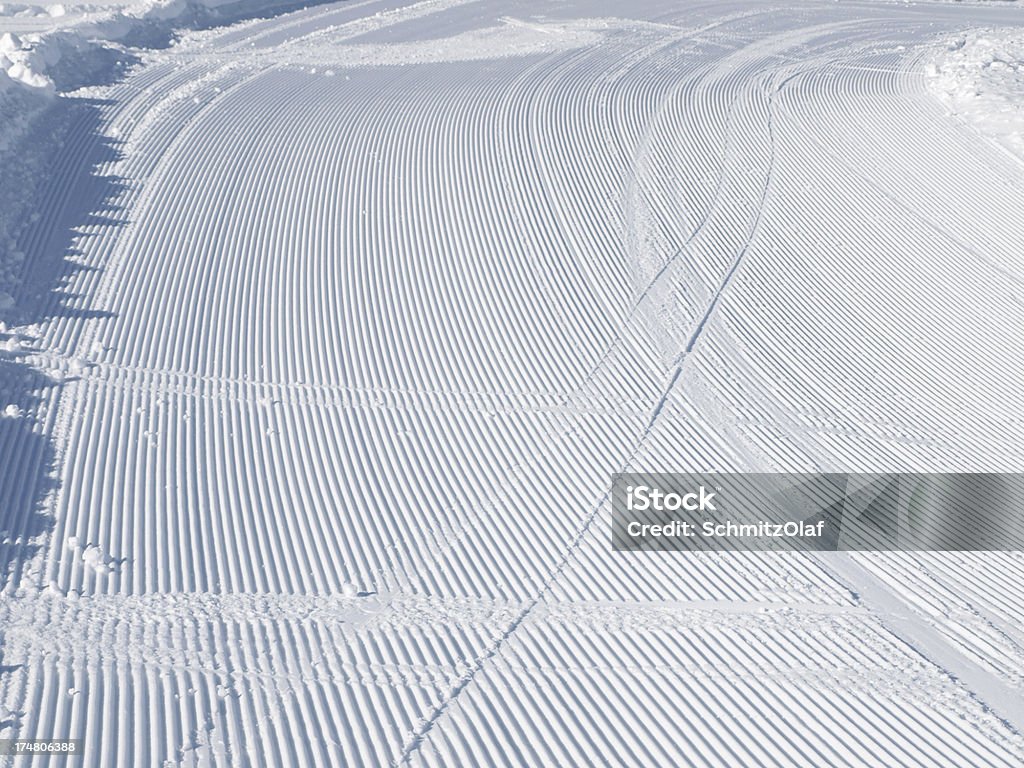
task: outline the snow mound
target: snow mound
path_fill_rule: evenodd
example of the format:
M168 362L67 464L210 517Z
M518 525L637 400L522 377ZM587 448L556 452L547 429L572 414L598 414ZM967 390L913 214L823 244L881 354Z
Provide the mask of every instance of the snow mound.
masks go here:
M165 41L169 33L210 23L228 23L239 17L284 10L299 5L293 0L255 0L251 3L232 0L126 0L118 5L80 5L16 6L0 4L0 17L29 15L53 20L72 15L74 22L19 36L9 31L0 37L0 71L33 87L63 89L61 80L81 78L82 73L100 69L109 64L109 58L102 55L104 51L116 50L126 45L146 47L150 41Z
M927 71L932 89L951 111L974 125L983 133L994 138L1016 153L1024 157L1024 29L976 30L950 38L928 64Z
M25 171L26 154L18 149L27 141L31 141L35 121L55 99L52 89L30 85L25 79L25 73L14 66L14 78L3 69L8 60L1 46L11 46L10 35L4 35L0 40L0 319L13 309L15 286L23 265L24 255L13 238L22 217L24 205L38 181L37 175Z
M26 35L24 38L9 32L0 36L0 75L4 75L8 78L36 88L49 89L53 86L52 81L44 74L48 63L53 63L55 50L39 45L42 39L40 35Z
M68 5L52 3L42 5L0 3L0 18L48 17L51 24L32 32L18 33L0 28L0 319L12 314L25 255L17 247L18 230L25 210L39 184L42 171L36 160L46 157L48 149L40 144L38 126L59 116L42 114L65 94L110 78L124 50L163 46L178 31L298 7L296 0L129 0ZM53 21L70 15L71 20L61 27Z

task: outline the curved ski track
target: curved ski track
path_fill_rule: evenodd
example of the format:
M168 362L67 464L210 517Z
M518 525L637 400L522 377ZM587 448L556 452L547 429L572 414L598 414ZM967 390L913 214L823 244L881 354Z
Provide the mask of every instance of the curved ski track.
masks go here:
M57 450L58 484L47 506L55 526L3 603L2 736L81 735L91 764L338 765L1020 765L1022 716L986 700L985 691L1018 692L1024 679L1024 562L1019 555L855 555L846 564L800 555L629 556L608 551L610 473L619 470L1018 470L1022 469L1023 169L947 118L927 94L914 50L963 22L964 10L938 5L708 3L607 9L561 5L547 17L485 0L333 4L187 37L103 93L104 130L121 152L95 172L124 181L106 216L78 226L76 270L24 359L65 382L31 416ZM415 57L486 27L485 44L440 63ZM892 591L878 604L839 576L860 568ZM971 24L1024 23L1016 9L975 7ZM929 655L930 647L967 658L974 677ZM72 142L56 172L76 173L82 160ZM100 547L108 573L82 559L82 546ZM4 445L5 472L19 472L18 445ZM890 605L916 618L905 633ZM45 215L31 236L49 237Z

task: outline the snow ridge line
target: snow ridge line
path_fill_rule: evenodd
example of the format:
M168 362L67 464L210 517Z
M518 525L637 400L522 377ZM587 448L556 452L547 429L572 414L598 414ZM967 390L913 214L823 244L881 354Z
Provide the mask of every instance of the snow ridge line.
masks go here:
M685 346L673 362L675 370L667 388L656 405L644 434L650 432L661 413L682 373L688 355L693 351L721 298L728 289L734 276L741 265L753 239L756 235L771 182L772 171L775 161L774 137L772 126L772 101L775 95L789 79L787 79L768 97L766 122L769 141L769 159L767 171L751 229L746 241L713 294L707 308L691 334Z
M475 662L473 668L462 677L451 693L431 714L402 751L398 765L408 764L429 732L490 659L495 658L506 643L550 590L552 585L564 571L578 548L591 529L601 509L610 497L611 490L609 486L585 519L582 526L559 562L545 581L538 593L497 639L484 655ZM730 280L738 269L756 231L771 180L771 170L774 164L774 142L771 131L771 95L768 102L769 164L752 229L746 243L728 271L700 322L692 334L661 397L652 411L651 416L633 450L618 472L625 472L652 430L682 372L684 358L694 347L724 290L728 287Z

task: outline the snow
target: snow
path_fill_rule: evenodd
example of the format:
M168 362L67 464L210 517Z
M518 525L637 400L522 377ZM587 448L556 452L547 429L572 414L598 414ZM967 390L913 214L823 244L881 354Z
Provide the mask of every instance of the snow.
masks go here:
M342 597L349 598L354 598L358 596L359 592L358 588L355 585L346 583L341 586L340 592Z
M1024 31L1017 29L982 29L959 34L945 42L927 64L927 73L936 92L952 113L971 123L984 134L998 141L1024 158Z
M0 13L0 737L84 738L87 764L340 765L1020 765L1024 759L1019 693L1024 676L1024 557L1019 552L628 555L609 550L608 482L615 471L1020 471L1024 466L1024 292L1021 48L1022 9L1007 4L717 4L383 0L317 4L142 1L1 4Z
M29 4L0 4L0 163L6 168L0 193L0 317L14 309L23 267L23 254L16 247L17 238L24 227L22 204L32 199L40 185L46 158L54 149L36 137L54 103L55 91L65 92L103 81L124 57L127 41L137 46L152 40L155 45L178 30L239 16L251 16L296 4L287 0L263 0L242 4L221 0L129 0L125 2L105 2L71 5L55 3ZM27 27L17 22L42 17L66 21L58 26L37 23Z

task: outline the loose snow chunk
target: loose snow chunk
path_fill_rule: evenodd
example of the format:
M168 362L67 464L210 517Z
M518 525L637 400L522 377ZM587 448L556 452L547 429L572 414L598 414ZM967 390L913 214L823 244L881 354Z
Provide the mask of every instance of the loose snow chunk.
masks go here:
M90 545L82 552L82 560L88 565L95 567L104 563L104 558L102 550L97 545Z
M119 563L104 552L98 545L92 544L86 546L82 552L81 557L86 566L99 576L105 576L113 573L117 573L119 569Z
M354 598L359 596L359 589L354 584L346 583L341 587L341 595L345 598Z
M13 403L7 405L4 409L3 414L5 417L12 418L17 418L22 415L22 411L20 407Z
M8 32L0 36L0 52L8 53L20 50L22 46L21 40L17 35Z

